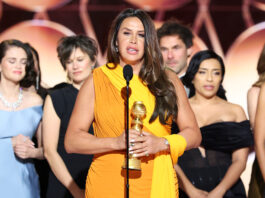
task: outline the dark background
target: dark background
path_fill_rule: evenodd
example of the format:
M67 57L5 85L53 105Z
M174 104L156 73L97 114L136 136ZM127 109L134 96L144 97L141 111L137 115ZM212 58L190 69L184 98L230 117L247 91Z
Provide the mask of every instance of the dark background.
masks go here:
M212 0L210 3L210 13L220 41L220 42L225 54L230 46L235 40L247 27L242 14L242 8L243 0ZM137 7L123 0L90 0L87 5L87 9L90 16L100 45L102 50L105 51L107 39L107 34L111 23L115 16L122 10L130 7L135 8ZM74 0L62 6L47 11L50 20L63 25L70 29L77 34L85 34L83 26L80 20L79 11L79 5L80 1ZM35 14L34 12L27 11L2 3L2 17L0 23L0 32L1 32L15 24L25 20L32 20ZM198 11L198 1L192 0L181 7L176 9L165 11L162 18L162 21L173 18L175 18L192 27ZM265 12L251 5L249 7L254 24L265 21ZM210 48L212 48L205 26L203 25L198 35L205 43ZM156 17L157 11L148 12L153 19ZM263 0L258 2L265 3L265 1Z

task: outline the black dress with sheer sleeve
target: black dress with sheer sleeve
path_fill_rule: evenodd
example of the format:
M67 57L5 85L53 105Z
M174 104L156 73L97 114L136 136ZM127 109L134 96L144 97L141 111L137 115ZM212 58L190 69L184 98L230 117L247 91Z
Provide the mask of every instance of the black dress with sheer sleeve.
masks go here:
M220 122L211 124L200 128L202 135L202 141L201 145L205 150L205 156L203 156L198 148L193 149L186 151L179 159L178 163L186 175L193 185L199 189L210 192L212 190L219 184L225 175L229 167L232 163L232 152L238 149L251 146L253 145L253 136L250 128L250 124L248 120L240 122ZM244 186L240 179L225 193L224 198L246 198ZM185 198L188 196L182 191L180 191L180 198Z
M55 90L49 93L51 97L54 109L59 118L61 122L60 127L58 144L57 151L63 160L68 170L75 181L80 188L85 189L85 185L87 173L89 168L92 161L92 155L72 154L68 154L65 149L64 144L64 139L70 118L76 99L78 92L76 88L69 84L67 84L60 88ZM46 197L49 198L68 198L73 197L69 191L61 184L52 171L50 171L48 181L48 187ZM92 124L89 130L89 133L93 134Z

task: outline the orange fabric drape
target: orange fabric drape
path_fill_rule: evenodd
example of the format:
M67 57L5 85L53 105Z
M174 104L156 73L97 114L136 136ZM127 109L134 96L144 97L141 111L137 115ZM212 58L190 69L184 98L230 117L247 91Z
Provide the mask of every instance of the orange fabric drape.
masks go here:
M96 136L101 137L118 137L124 130L125 117L124 116L125 108L124 101L122 97L122 90L126 84L122 74L122 67L118 66L112 70L105 65L100 68L96 69L93 73L95 92L95 114L94 131ZM176 162L178 157L185 149L185 140L183 146L176 152L170 155L165 153L158 153L157 155L142 159L142 171L131 171L130 176L130 192L132 197L148 197L155 198L162 197L173 198L177 197L178 192L176 187L177 181L171 157ZM86 197L92 198L93 197L124 197L125 171L121 169L124 159L124 152L112 152L107 154L96 155L89 171L87 183ZM180 146L174 147L173 136L170 135L170 127L162 125L157 118L151 125L149 121L155 106L155 98L141 81L135 74L130 83L131 92L129 105L130 109L135 101L143 101L147 110L147 115L143 122L144 130L154 134L154 135L167 138L172 146L171 148L176 148ZM105 188L112 191L112 196L101 195L103 189ZM175 139L179 139L183 138L178 135L174 135ZM109 64L110 68L115 65ZM104 186L101 190L97 188Z

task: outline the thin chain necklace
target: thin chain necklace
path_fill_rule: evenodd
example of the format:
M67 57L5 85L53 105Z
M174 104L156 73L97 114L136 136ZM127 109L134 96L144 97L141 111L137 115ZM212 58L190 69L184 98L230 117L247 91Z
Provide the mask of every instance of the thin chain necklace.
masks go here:
M17 101L13 103L9 102L5 99L1 93L0 94L0 99L3 103L5 107L13 109L11 110L14 111L19 107L22 102L23 98L23 92L21 87L20 89L18 99Z

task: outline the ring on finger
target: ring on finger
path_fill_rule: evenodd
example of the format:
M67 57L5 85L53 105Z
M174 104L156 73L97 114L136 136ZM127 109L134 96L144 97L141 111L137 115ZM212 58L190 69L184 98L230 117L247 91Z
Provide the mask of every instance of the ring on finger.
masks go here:
M147 151L145 155L147 158L149 155L149 153Z
M136 146L135 145L135 143L131 142L130 145L132 147Z

